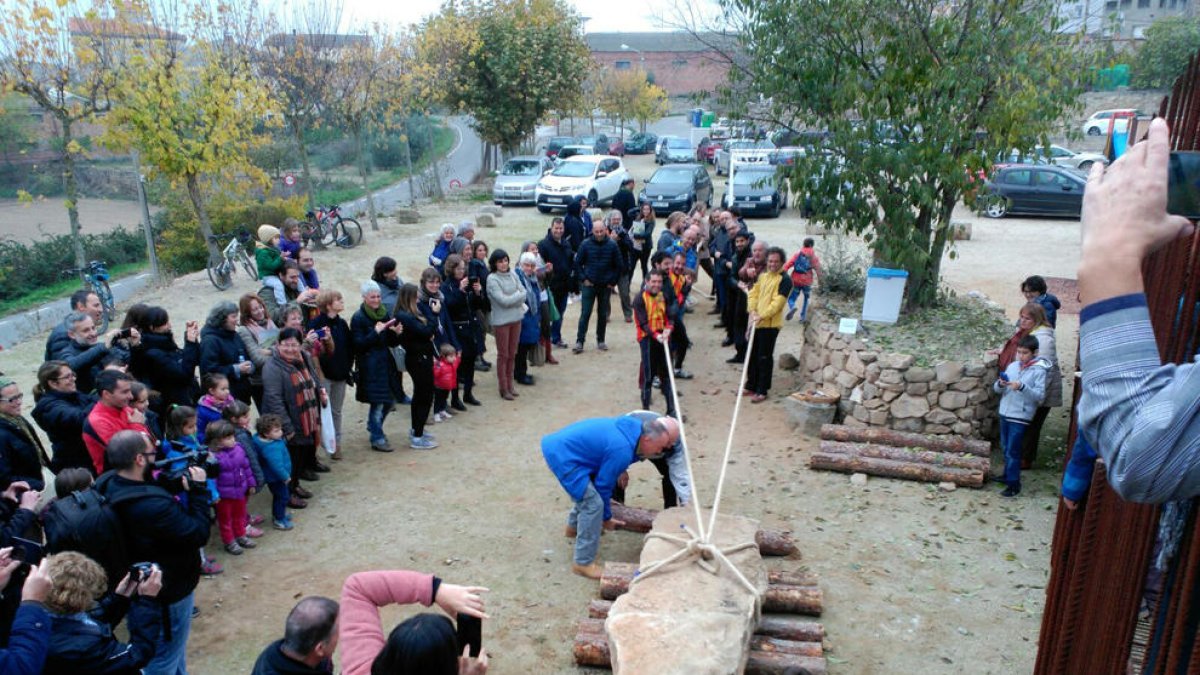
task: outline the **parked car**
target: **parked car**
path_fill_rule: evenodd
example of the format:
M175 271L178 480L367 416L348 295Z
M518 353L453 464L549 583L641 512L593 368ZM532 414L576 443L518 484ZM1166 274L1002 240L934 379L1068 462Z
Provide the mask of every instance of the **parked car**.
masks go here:
M1054 165L1034 165L1022 164L1002 167L987 180L979 197L979 209L986 215L993 218L1000 218L1010 214L1045 215L1079 217L1086 180L1079 171Z
M787 193L786 186L774 168L754 167L736 169L726 185L726 190L721 199L721 206L725 209L735 205L742 215L765 215L771 217L778 217L783 209L787 207Z
M688 139L675 136L663 136L659 149L656 155L656 163L663 165L673 163L687 163L695 161L695 152Z
M507 160L497 175L493 189L493 203L498 204L535 204L535 189L538 181L555 167L553 161L544 156L531 155L513 157Z
M770 141L764 140L742 139L735 139L727 142L714 153L714 163L716 175L729 174L732 161L732 153L737 151L752 150L761 150L766 151L771 150L775 147Z
M704 166L694 163L679 165L672 164L658 169L647 181L639 196L639 203L649 201L657 215L664 215L674 211L689 211L694 204L703 203L711 207L713 188L713 184Z
M547 144L545 154L549 159L554 159L561 148L566 145L572 144L575 142L575 138L570 136L556 136L551 138Z
M603 202L610 202L622 183L630 175L620 158L603 155L581 155L562 160L556 168L539 181L535 190L535 201L540 212L547 213L554 209L565 209L572 199L581 196L587 197L590 204L597 205Z
M1059 145L1050 145L1047 149L1042 146L1036 146L1030 154L1023 154L1014 149L1008 154L1003 156L996 162L996 166L1006 166L1012 164L1052 164L1086 171L1095 163L1108 164L1108 158L1101 153L1085 152L1078 153Z
M1082 124L1082 131L1089 136L1097 136L1108 133L1112 119L1116 113L1133 113L1139 121L1150 121L1151 115L1136 109L1109 109L1095 112ZM1115 131L1125 131L1128 127L1128 118L1119 117L1113 125Z
M647 154L655 152L657 148L658 138L656 134L647 132L645 133L639 132L632 135L625 143L625 149L628 154Z
M601 134L580 136L575 140L575 144L580 145L587 145L592 147L593 153L598 155L606 153L608 149L609 139L605 134Z
M625 142L620 138L609 138L606 154L613 156L625 157L626 149Z
M773 166L794 166L797 160L806 155L806 149L799 147L781 147L769 152L767 156L768 163Z
M711 164L716 151L722 146L722 142L712 137L703 137L696 146L695 160L698 162Z
M558 153L555 159L556 163L574 156L587 155L592 155L601 154L595 152L593 145L575 144L566 145L559 149Z

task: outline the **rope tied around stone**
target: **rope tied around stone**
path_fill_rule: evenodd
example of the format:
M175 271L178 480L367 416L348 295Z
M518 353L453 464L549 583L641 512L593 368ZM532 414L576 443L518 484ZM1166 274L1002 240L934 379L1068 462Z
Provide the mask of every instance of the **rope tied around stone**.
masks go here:
M734 411L717 485L716 495L706 530L699 504L697 482L693 471L678 398L670 349L668 341L661 341L665 352L668 376L670 380L674 408L680 416L678 423L687 468L692 480L692 503L699 534L686 525L681 525L688 538L651 531L647 536L676 544L681 548L668 557L650 564L645 570L639 570L631 581L631 586L677 562L693 560L704 570L715 575L719 573L722 565L730 570L741 585L753 595L758 597L758 590L733 563L727 556L745 550L758 547L756 541L745 542L724 548L717 547L712 542L723 487L727 474L732 445L752 352L751 347L757 324L752 324L747 340L748 344L736 395Z

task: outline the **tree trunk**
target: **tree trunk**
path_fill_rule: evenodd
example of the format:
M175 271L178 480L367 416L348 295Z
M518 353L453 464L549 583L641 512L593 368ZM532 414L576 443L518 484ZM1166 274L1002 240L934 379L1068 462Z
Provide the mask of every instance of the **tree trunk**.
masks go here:
M593 629L585 633L582 628L574 637L573 652L576 665L608 668L612 666L607 637L601 626L601 631L595 633Z
M415 177L412 158L410 130L406 116L402 124L402 130L405 140L405 157L408 174L407 178L410 194L410 206L415 206L415 202L417 195L415 184Z
M78 181L75 172L76 165L74 153L69 149L73 140L72 133L72 120L60 118L62 129L61 137L63 142L63 170L62 174L65 196L65 203L68 213L72 244L76 267L84 268L86 264L86 256L83 245L78 209Z
M809 464L810 468L816 470L829 470L847 473L864 473L878 476L928 482L951 482L964 487L982 487L986 472L967 469L939 467L935 465L853 455L816 452L810 457Z
M804 586L776 583L769 583L763 602L763 611L790 614L820 615L823 607L823 593L818 586ZM600 597L605 600L613 600L627 592L637 568L637 564L606 562L600 582Z
M932 306L936 303L937 289L937 280L929 278L932 260L927 259L913 266L908 282L907 303L908 310ZM930 206L922 206L918 211L912 235L912 246L924 253L928 253L931 241L932 214Z
M221 256L221 250L211 238L214 234L200 188L197 174L191 173L186 176L186 185L188 193L198 220L200 231L211 257L217 257Z
M805 642L822 642L825 636L825 632L822 624L785 615L768 615L764 614L760 619L754 634Z
M812 642L791 640L759 635L755 635L751 637L750 650L764 652L802 656L823 657L823 649L820 642Z
M939 467L966 469L984 472L990 470L991 462L989 458L953 453L945 453L921 449L864 443L851 443L835 441L821 441L819 451L823 453L853 455L914 463L929 464Z
M820 438L824 440L850 442L873 443L898 447L913 447L942 452L964 453L984 457L991 457L991 444L985 441L974 440L951 436L929 436L921 434L874 427L860 428L829 424L825 424L820 428Z
M365 143L361 129L353 129L352 134L355 144L358 162L359 175L365 192L365 196L370 224L373 231L379 231L379 227L377 215L372 193L370 188L367 167L367 159L364 145Z
M307 152L307 148L303 136L303 130L294 119L290 124L293 131L293 136L302 164L302 175L304 188L306 192L306 198L307 206L310 211L315 211L315 190L312 179L310 164Z
M613 502L611 506L613 517L625 523L620 529L634 532L645 533L651 530L653 520L657 515L659 511L626 506L618 502ZM786 556L796 554L798 550L790 534L786 532L770 530L759 530L756 536L756 542L759 546L761 555L768 556Z
M434 143L435 137L433 131L433 116L426 114L426 131L430 155L430 163L434 178L434 193L438 201L443 201L445 197L442 186L442 182L438 162L438 157Z
M744 675L770 675L800 673L807 675L826 675L826 660L822 658L751 650L748 659Z

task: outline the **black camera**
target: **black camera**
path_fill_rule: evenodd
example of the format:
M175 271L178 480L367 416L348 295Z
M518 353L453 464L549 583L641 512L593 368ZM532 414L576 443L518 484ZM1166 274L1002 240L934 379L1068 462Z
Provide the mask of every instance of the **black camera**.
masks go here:
M133 583L138 583L147 579L158 566L152 562L138 562L131 565L128 572L130 579Z
M473 275L468 277L469 284L475 285L473 284L479 283L480 279L478 276Z
M220 465L218 459L210 453L207 447L202 447L201 449L153 462L152 466L162 471L160 478L166 485L175 485L179 483L178 479L187 475L188 467L197 466L204 469L209 479L214 479L220 474Z

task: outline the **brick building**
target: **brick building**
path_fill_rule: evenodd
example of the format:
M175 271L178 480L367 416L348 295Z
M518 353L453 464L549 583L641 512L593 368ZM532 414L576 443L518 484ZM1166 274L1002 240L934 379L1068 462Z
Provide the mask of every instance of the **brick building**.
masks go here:
M693 34L686 32L622 32L618 33L589 33L585 35L593 59L601 68L624 69L643 68L656 85L663 88L669 96L680 96L713 90L724 81L728 72L730 56L736 48L735 36L716 33Z

